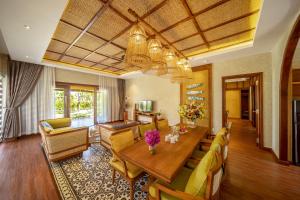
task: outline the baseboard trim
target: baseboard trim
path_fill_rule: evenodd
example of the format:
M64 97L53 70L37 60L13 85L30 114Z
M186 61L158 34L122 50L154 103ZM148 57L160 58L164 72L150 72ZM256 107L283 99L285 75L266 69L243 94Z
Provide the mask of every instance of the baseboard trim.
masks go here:
M262 147L263 150L270 152L273 156L276 162L283 165L287 165L287 166L291 164L289 161L280 160L275 153L272 148L268 147Z

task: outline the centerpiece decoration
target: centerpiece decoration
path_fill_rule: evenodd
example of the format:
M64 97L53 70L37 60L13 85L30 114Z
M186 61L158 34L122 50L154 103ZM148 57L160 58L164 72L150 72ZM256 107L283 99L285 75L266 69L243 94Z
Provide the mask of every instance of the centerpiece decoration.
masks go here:
M145 132L145 141L149 146L149 150L152 155L156 153L156 146L160 141L160 135L159 131L155 130L150 130Z
M178 112L180 116L181 117L187 120L187 123L190 128L195 128L196 126L196 121L199 119L204 119L205 117L205 110L204 103L200 103L190 102L192 103L180 105L179 108Z

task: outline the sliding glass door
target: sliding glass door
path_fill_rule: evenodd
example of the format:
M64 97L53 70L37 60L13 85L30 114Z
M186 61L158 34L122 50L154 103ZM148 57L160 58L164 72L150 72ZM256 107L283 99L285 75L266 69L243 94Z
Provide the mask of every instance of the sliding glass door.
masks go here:
M97 92L97 86L83 85L77 85L63 83L61 84L56 84L55 97L55 118L70 117L72 118L72 126L76 127L87 126L91 126L95 124L103 119L103 94Z
M72 123L76 124L76 126L90 126L94 124L94 120L95 112L94 114L95 109L94 98L94 91L80 90L71 90L70 93L70 116L72 119Z

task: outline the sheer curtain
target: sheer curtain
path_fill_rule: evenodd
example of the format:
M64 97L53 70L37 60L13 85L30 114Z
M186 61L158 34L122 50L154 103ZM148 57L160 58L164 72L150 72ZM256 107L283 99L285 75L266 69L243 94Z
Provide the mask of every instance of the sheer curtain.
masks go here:
M111 78L107 77L99 76L99 88L98 95L101 96L102 94L102 98L97 98L98 100L99 110L101 111L97 117L99 120L97 121L101 123L106 122L115 121L119 120L119 113L120 107L118 89L118 83L116 78Z
M32 93L25 102L21 105L21 135L27 135L40 132L38 130L38 121L45 119L54 118L54 100L55 78L55 68L51 67L47 67L45 66L37 83Z

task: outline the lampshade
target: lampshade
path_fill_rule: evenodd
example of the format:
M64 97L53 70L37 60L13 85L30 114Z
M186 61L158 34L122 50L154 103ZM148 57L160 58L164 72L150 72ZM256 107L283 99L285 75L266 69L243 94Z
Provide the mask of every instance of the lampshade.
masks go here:
M144 30L140 25L136 24L135 23L130 30L128 44L125 57L125 62L130 65L137 66L141 68L145 68L150 62L150 58L148 53L147 42L147 38L146 34Z
M193 78L192 75L191 65L189 61L183 58L177 61L175 69L172 75L172 80L173 82L177 82L181 83L185 81L189 80Z

